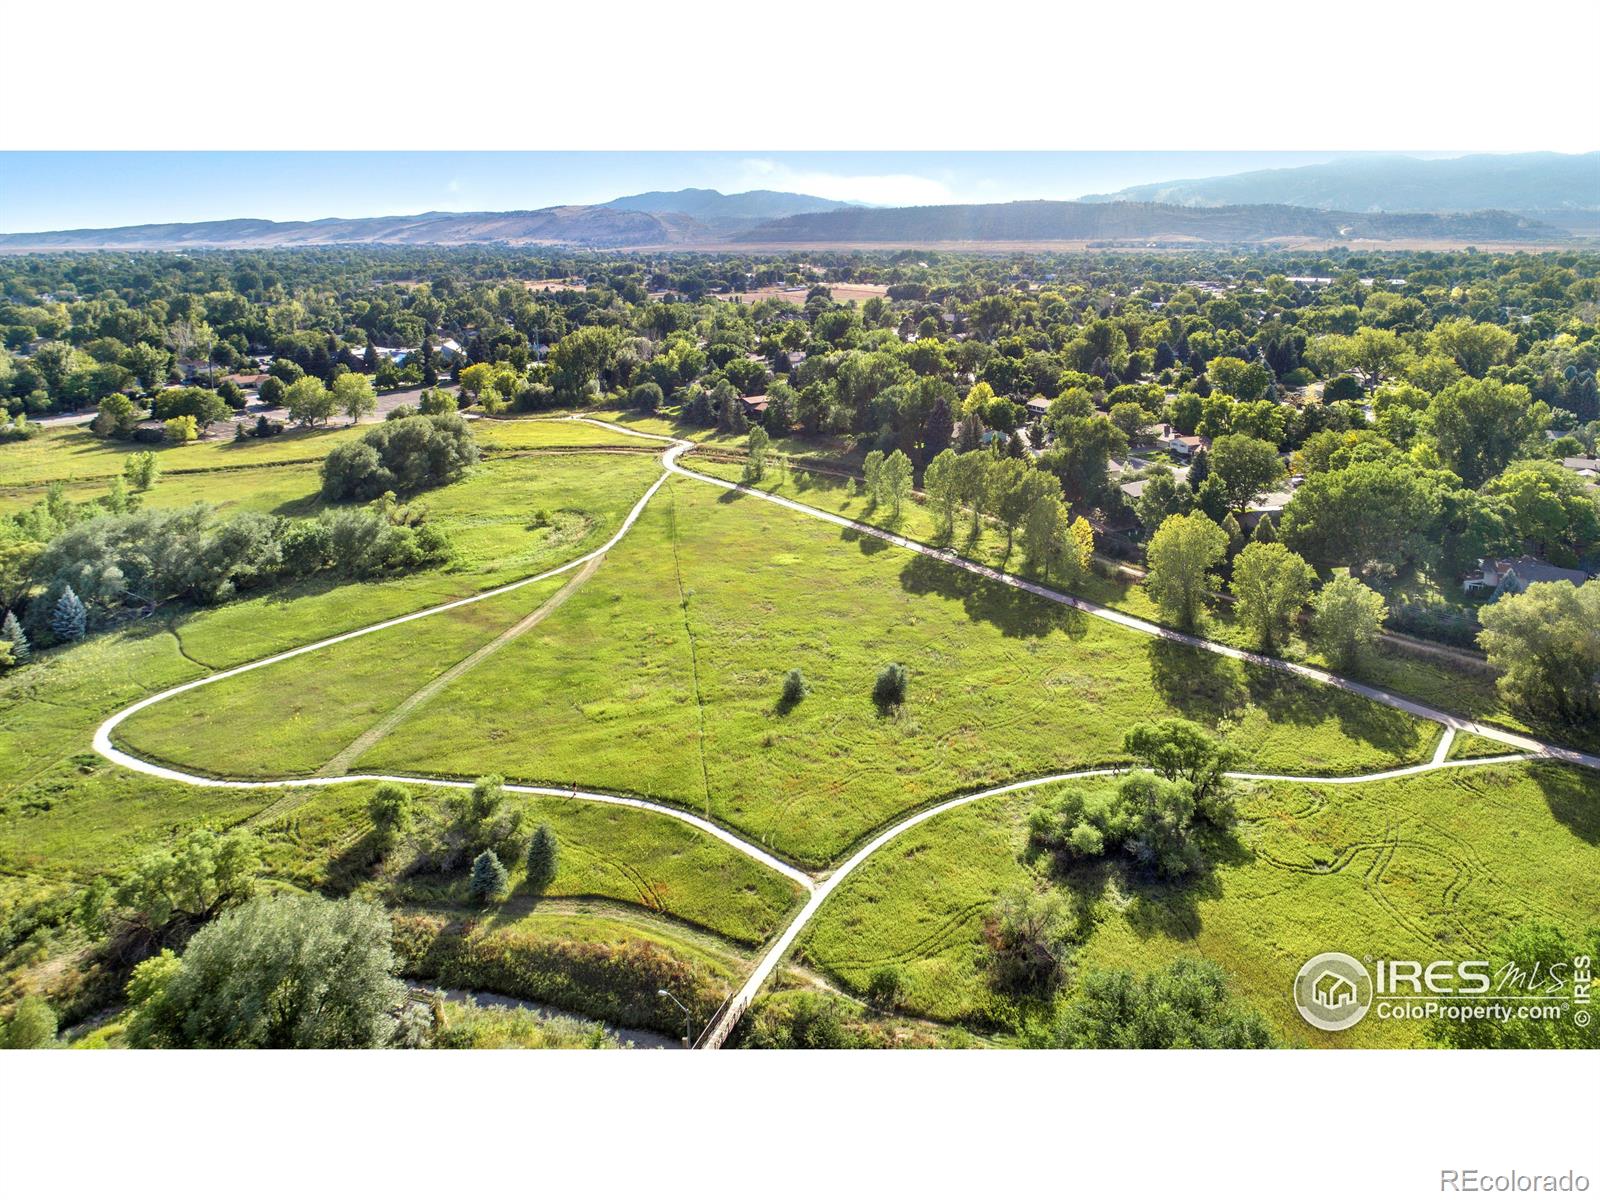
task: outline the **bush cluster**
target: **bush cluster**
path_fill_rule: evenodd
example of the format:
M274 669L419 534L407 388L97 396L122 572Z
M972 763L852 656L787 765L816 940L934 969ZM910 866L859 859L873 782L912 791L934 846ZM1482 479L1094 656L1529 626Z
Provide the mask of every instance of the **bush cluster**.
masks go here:
M478 461L479 451L464 418L455 413L390 419L367 430L358 441L342 444L329 453L322 466L322 496L329 500L371 500L391 491L405 495L458 480L467 467Z

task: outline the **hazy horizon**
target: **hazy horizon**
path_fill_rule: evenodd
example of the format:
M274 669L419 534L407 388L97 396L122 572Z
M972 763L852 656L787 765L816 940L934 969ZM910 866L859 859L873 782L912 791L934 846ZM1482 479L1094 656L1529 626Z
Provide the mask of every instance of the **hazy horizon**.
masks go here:
M732 193L761 189L812 194L834 200L891 206L1071 199L1143 184L1326 163L1345 158L1394 157L1450 158L1479 151L1335 152L1300 151L934 152L336 152L115 152L0 152L0 232L13 233L241 219L307 221L448 212L530 210L565 204L596 204L629 194L697 187Z

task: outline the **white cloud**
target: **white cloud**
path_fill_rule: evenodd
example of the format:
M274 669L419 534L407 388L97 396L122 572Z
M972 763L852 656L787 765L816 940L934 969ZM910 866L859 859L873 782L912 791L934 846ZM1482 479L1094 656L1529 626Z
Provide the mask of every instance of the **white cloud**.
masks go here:
M739 178L727 189L734 191L761 189L804 193L837 200L896 206L944 204L952 202L953 196L948 186L940 180L913 174L847 174L799 169L768 159L748 159L741 162Z

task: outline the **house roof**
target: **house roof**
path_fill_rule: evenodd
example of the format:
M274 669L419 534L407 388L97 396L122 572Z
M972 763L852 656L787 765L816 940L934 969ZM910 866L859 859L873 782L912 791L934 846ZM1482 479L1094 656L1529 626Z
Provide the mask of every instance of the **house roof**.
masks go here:
M1519 579L1526 583L1567 581L1579 586L1587 580L1587 575L1581 570L1560 568L1532 556L1522 556L1506 564L1501 564L1502 571L1514 572Z
M1582 474L1589 473L1600 474L1600 456L1578 456L1563 458L1563 465L1568 469Z

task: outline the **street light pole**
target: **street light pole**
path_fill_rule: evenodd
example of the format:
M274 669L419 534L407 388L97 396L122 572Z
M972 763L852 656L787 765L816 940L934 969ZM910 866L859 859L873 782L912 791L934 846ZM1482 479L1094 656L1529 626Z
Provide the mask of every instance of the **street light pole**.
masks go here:
M658 996L668 998L683 1012L685 1019L685 1030L684 1047L687 1049L692 1047L691 1019L691 1011L666 989L662 988L658 990Z

